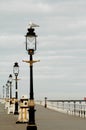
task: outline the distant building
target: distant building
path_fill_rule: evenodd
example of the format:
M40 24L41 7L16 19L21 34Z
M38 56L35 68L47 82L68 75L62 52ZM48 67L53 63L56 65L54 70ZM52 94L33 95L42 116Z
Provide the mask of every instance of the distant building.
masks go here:
M86 100L86 97L84 97L84 100Z

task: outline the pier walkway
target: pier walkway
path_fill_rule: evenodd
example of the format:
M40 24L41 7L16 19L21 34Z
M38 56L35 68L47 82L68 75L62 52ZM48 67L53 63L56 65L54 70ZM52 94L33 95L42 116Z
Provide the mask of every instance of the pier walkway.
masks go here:
M86 119L81 118L79 117L71 116L66 114L60 113L56 111L45 108L43 106L37 105L36 108L36 114L35 112L36 118L37 130L86 130ZM15 115L11 114L8 115L5 109L4 108L4 104L1 104L0 102L0 130L26 130L26 128L27 124L16 124L17 118L19 118Z

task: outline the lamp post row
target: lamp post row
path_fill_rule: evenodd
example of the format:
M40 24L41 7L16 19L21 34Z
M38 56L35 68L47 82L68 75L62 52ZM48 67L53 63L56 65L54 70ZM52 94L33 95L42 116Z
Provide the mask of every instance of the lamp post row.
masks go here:
M19 66L17 62L15 62L13 68L13 72L15 76L15 80L14 78L15 82L15 107L14 114L16 114L14 115L19 114L18 111L18 82L17 84L19 71ZM11 105L12 93L12 82L13 78L12 77L12 73L11 75L10 73L9 78L6 84L6 98L10 99L10 103ZM3 97L4 99L4 94L5 94L4 90L5 86L3 86Z
M37 126L35 122L35 107L34 98L33 83L33 63L40 61L38 60L39 61L34 61L33 58L34 52L36 51L37 47L37 40L36 42L37 35L36 35L34 27L39 27L39 26L34 24L30 24L30 27L27 29L28 31L25 36L26 40L26 44L25 48L26 46L26 51L28 52L29 58L29 62L28 60L24 60L22 61L30 64L30 92L29 99L28 108L29 108L28 110L29 114L29 118L27 128L27 130L37 130ZM19 66L17 62L16 62L13 67L13 72L15 76L15 99L16 97L15 106L15 110L14 114L18 114L18 97L17 82L18 78L17 77L19 73ZM10 81L10 98L12 98L11 91L11 84L12 82ZM8 76L10 77L10 79L11 81L12 76L13 75ZM6 96L8 96L8 92L7 90ZM8 84L5 85L8 87Z

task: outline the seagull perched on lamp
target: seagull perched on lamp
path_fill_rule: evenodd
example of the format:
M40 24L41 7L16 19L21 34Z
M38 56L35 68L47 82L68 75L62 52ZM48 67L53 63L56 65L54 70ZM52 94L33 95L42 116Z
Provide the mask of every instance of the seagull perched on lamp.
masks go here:
M40 26L32 22L29 22L29 24L30 28L37 27L38 27Z

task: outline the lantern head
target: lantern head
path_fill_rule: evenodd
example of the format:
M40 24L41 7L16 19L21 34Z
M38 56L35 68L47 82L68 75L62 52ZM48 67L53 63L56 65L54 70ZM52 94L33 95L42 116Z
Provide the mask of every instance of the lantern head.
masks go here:
M34 51L36 51L36 38L37 36L34 31L34 28L29 28L27 33L26 36L26 50L27 50L29 54L34 54Z
M13 68L13 73L16 75L14 76L18 76L19 72L19 66L17 62L15 62Z

